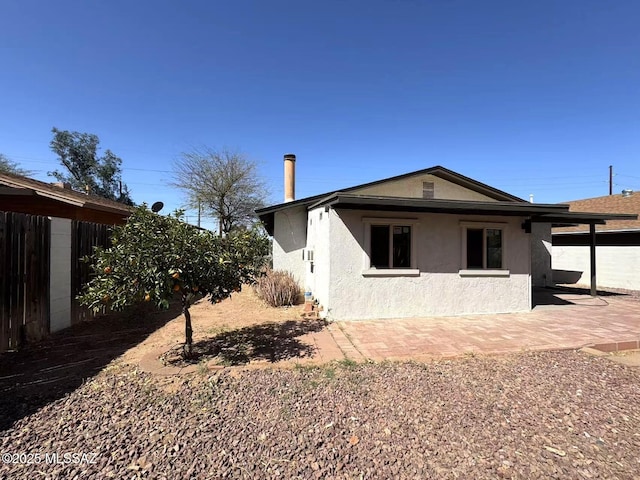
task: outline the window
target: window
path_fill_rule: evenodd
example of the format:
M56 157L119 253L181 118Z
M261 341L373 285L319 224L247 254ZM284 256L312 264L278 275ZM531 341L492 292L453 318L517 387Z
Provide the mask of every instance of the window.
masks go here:
M364 218L365 228L365 275L375 275L377 270L380 275L392 275L396 274L407 275L418 275L414 235L416 231L417 222L413 219Z
M410 268L411 264L411 226L405 225L371 225L371 248L370 265L374 268Z
M504 257L504 232L505 224L481 224L470 222L462 222L463 232L463 242L462 263L463 269L470 270L502 270L506 269Z

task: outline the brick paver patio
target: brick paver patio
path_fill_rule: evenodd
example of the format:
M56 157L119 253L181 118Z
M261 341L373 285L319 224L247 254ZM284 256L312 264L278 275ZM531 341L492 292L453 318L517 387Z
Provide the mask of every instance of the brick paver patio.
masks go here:
M490 354L534 350L579 348L590 344L626 341L640 339L640 303L638 299L623 295L608 295L594 298L583 294L558 291L540 293L541 304L530 312L506 314L390 319L367 321L342 321L333 323L328 327L333 339L345 356L354 360L423 359L438 357L449 357L472 353ZM317 346L322 350L322 344Z

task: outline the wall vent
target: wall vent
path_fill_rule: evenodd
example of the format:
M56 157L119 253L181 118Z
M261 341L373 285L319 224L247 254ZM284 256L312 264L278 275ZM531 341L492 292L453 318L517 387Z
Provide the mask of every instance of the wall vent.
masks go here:
M423 187L422 198L425 199L434 199L434 183L432 182L423 182Z

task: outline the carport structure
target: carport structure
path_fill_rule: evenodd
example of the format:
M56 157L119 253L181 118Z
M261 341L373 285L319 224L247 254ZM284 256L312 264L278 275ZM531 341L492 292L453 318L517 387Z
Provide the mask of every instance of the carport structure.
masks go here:
M597 294L596 259L596 248L597 244L596 237L596 225L605 225L607 220L638 220L637 214L615 214L565 211L567 212L531 216L531 223L551 223L551 227L567 227L584 224L589 225L590 273L591 271L590 286L590 293L594 298Z

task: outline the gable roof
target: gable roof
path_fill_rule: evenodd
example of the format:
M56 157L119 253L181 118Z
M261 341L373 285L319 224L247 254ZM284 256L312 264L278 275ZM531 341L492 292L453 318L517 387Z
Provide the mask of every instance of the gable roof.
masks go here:
M323 206L344 209L394 211L448 213L455 213L481 215L538 215L541 219L545 215L562 215L566 213L568 206L561 204L540 204L525 202L489 201L438 199L428 199L355 194L340 192L335 192L309 207L314 208Z
M71 205L122 214L127 216L131 213L132 208L124 204L98 196L85 194L63 187L22 176L5 173L0 173L0 197L4 194L35 195L50 198L57 201Z
M608 214L640 214L640 193L634 193L626 197L620 194L610 195L567 202L570 212L587 212L592 211L604 212ZM625 219L623 220L610 220L604 225L596 225L596 231L617 231L640 230L640 220L636 219ZM567 227L557 228L552 229L554 233L572 233L589 231L587 226L583 225Z
M379 185L384 183L396 181L427 174L433 175L481 194L498 201L513 202L524 202L525 200L493 187L465 176L441 166L432 167L404 174L329 192L289 202L281 203L255 210L259 217L266 227L268 232L272 233L273 225L273 217L275 212L294 207L308 207L327 197L337 193L348 193L356 190Z

